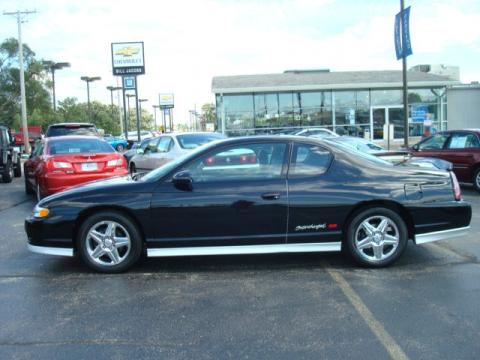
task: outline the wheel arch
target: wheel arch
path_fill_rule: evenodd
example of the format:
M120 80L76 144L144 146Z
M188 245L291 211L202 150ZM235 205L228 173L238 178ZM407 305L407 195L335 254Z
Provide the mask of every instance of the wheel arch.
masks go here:
M408 234L408 239L414 239L414 224L413 219L407 209L401 204L395 201L391 200L372 200L370 201L364 201L360 202L353 207L348 214L345 220L343 227L343 240L346 240L348 226L354 217L361 211L371 208L377 207L381 207L386 208L395 212L400 216L405 223L407 228Z
M94 206L81 211L79 215L75 221L73 229L74 239L74 249L78 250L79 231L81 226L86 220L90 216L96 213L104 211L111 211L126 216L136 225L139 232L142 238L142 241L145 245L146 239L144 230L139 220L132 211L124 207L116 205L100 205Z

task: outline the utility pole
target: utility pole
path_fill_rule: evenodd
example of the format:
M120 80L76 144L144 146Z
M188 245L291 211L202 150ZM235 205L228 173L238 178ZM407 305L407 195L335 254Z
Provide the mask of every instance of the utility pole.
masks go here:
M409 116L408 97L407 71L407 64L406 55L403 49L402 60L402 69L403 91L404 118L404 145L405 149L408 149L409 143L409 127L408 120ZM405 25L405 21L404 0L400 0L401 28L402 50L405 46L405 32L402 30Z
M37 12L35 10L31 11L17 11L15 12L4 12L3 15L11 15L16 16L17 20L18 30L18 41L19 53L20 81L21 103L21 113L23 133L25 153L30 153L30 149L28 129L27 114L26 104L25 87L24 67L23 58L23 48L21 27L22 21L22 16L26 16Z

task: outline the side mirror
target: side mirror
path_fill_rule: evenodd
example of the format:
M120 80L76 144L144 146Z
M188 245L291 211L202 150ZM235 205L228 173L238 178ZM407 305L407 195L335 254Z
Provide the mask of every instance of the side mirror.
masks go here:
M141 155L144 154L144 150L141 148L137 148L136 151L136 153Z
M419 151L419 146L420 145L416 144L412 146L412 149L415 151Z
M172 179L173 185L178 189L184 191L192 191L193 189L193 180L189 172L187 171L182 171L180 172L175 174Z

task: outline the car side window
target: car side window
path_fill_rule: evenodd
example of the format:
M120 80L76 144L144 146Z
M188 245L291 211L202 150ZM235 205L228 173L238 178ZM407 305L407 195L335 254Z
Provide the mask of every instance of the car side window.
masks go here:
M157 147L157 151L161 153L164 153L169 152L172 147L173 143L173 141L171 137L161 137Z
M241 180L250 180L273 179L281 178L287 145L286 143L255 143L253 144L240 144L221 149L210 153L196 161L184 170L188 170L194 182L236 181Z
M296 144L293 149L289 172L289 177L314 176L321 175L327 171L329 167L333 157L329 151L320 146L308 144Z
M159 140L158 138L154 138L156 139L151 139L148 143L144 151L145 155L147 153L156 153L157 151L157 147Z
M448 134L435 134L418 144L419 149L422 150L438 150L443 149L445 143L448 138Z
M480 144L478 139L476 135L471 133L454 133L450 139L448 146L449 149L454 149L475 148L479 148Z

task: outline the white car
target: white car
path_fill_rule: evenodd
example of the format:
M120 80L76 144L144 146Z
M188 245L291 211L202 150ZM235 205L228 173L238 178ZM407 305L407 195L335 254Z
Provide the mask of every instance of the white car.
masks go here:
M140 140L149 139L149 138L153 138L155 135L153 132L145 130L141 130L140 133ZM127 140L135 142L139 139L138 138L137 131L129 131L128 133ZM119 138L125 139L125 135L123 133Z
M139 172L147 172L157 168L200 146L209 142L226 138L223 134L208 132L194 132L190 133L173 133L165 134L159 137L152 138L146 147L137 149L137 154L132 157L129 164L130 172L132 174Z
M309 136L322 137L336 137L340 136L338 135L334 132L328 129L319 127L314 127L310 128L307 128L299 130L291 134L293 135L311 137Z

